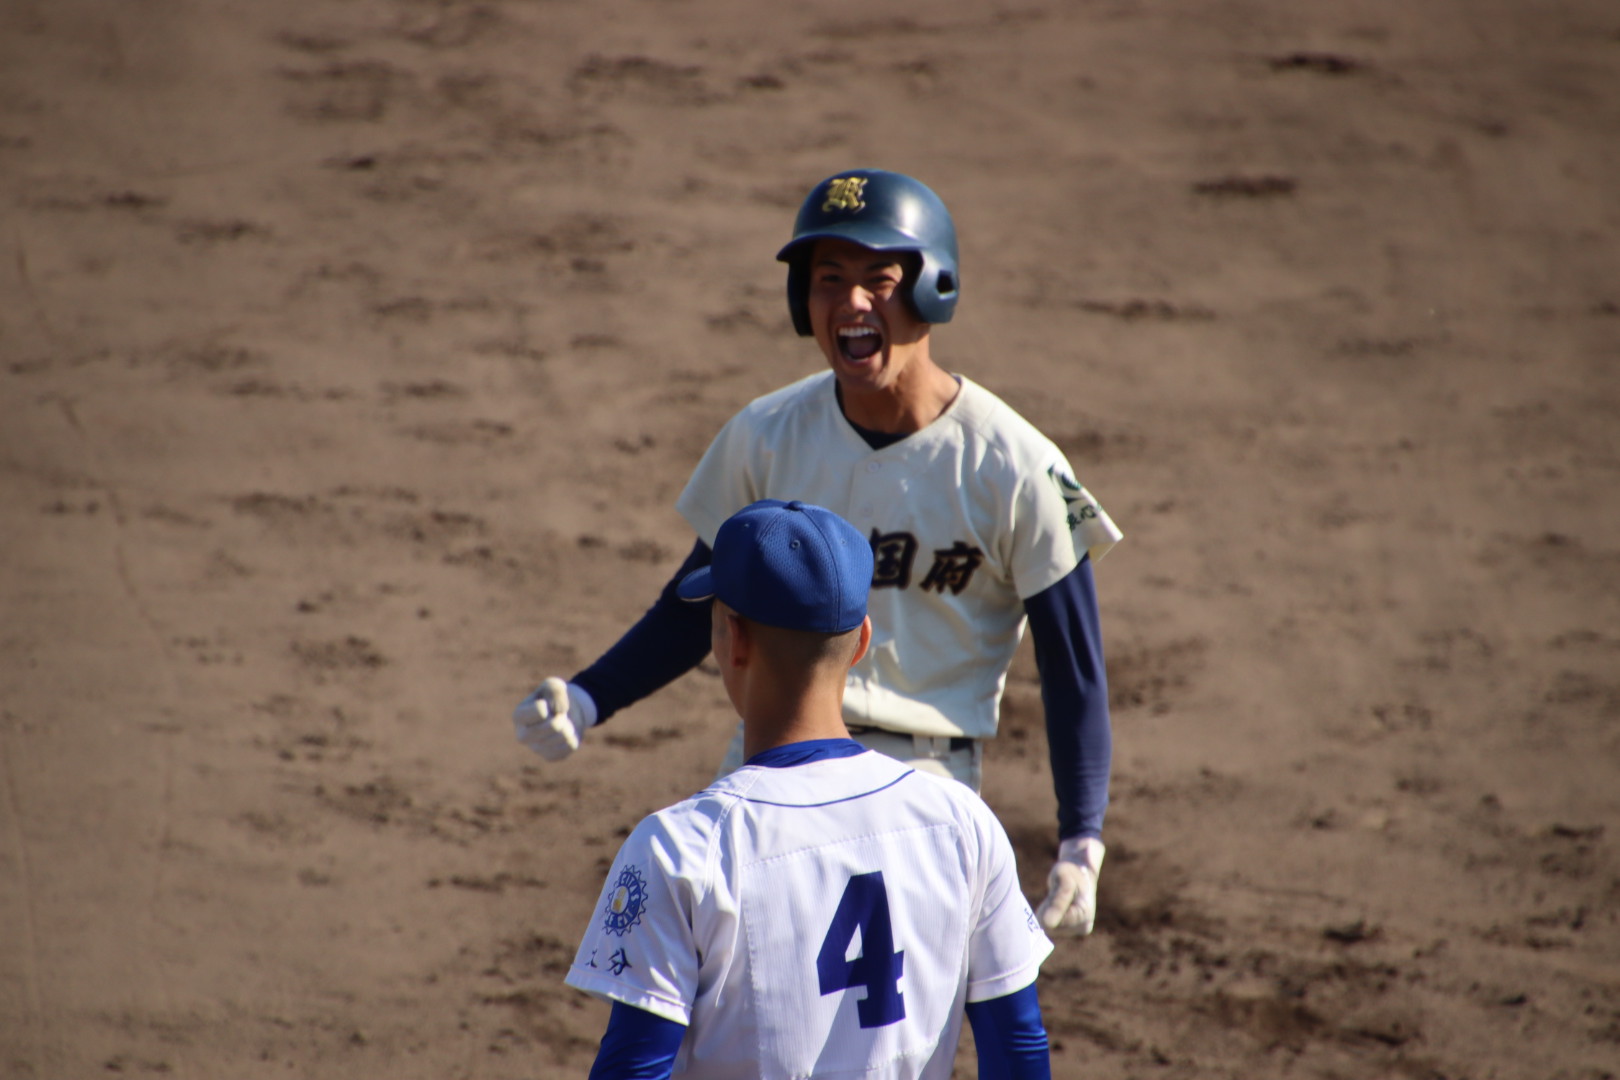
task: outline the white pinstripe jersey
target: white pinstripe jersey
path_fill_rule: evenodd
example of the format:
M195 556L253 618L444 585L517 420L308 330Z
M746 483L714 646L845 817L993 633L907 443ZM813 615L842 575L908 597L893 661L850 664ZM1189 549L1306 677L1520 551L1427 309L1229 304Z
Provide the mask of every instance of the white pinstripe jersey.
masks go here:
M964 785L915 772L882 754L867 751L782 767L747 765L697 795L643 820L621 848L567 979L570 985L689 1026L675 1065L675 1075L716 1080L841 1076L873 1080L945 1080L950 1076L966 1003L1000 997L1030 985L1052 947L1020 891L1010 841L986 805Z
M846 722L919 735L989 737L995 735L1005 677L1025 627L1024 601L1065 578L1088 551L1094 563L1123 535L1075 476L1060 449L996 396L964 377L955 402L927 428L875 451L852 429L836 401L834 375L826 370L753 401L727 423L704 454L676 507L710 547L722 522L757 498L799 499L831 509L871 537L877 562L869 605L874 634L868 654L850 673L844 704Z

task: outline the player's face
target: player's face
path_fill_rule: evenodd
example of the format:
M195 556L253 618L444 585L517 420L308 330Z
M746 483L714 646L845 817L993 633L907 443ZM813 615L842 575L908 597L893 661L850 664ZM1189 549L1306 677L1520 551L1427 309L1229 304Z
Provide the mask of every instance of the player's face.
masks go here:
M811 258L808 306L815 337L846 393L899 392L903 375L927 334L928 326L917 318L903 299L904 264L892 253L879 252L840 238L817 241Z

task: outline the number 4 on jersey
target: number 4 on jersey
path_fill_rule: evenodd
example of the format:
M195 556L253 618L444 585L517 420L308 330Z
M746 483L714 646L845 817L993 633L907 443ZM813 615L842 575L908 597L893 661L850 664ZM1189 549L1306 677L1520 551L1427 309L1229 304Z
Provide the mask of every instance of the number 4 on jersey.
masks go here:
M905 1018L904 998L897 986L903 971L904 951L895 952L887 892L881 871L852 876L840 900L816 961L821 996L857 987L866 988L866 998L857 1002L857 1016L861 1028L874 1028L896 1023ZM861 936L861 954L852 961L845 958L858 928Z

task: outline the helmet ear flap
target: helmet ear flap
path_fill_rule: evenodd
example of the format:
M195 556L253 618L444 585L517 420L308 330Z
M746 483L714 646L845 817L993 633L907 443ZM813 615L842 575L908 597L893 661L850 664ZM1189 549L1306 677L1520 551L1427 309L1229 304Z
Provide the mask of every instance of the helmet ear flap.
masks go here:
M789 261L786 290L789 309L795 331L802 337L813 336L813 328L810 320L808 304L809 278L809 250L805 249L795 254Z
M955 268L943 265L929 252L922 255L920 268L907 292L912 309L921 321L931 324L945 323L951 321L957 301L958 283Z

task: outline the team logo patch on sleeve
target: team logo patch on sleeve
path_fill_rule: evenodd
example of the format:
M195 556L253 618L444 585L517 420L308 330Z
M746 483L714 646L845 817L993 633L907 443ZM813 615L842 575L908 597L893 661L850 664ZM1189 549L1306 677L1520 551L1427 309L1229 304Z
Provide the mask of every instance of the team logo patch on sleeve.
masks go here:
M620 873L604 913L603 927L609 933L622 936L627 934L640 922L647 898L646 880L636 866L627 865Z
M1047 471L1048 477L1057 485L1067 509L1065 519L1071 533L1084 521L1098 517L1097 507L1090 499L1088 494L1080 484L1054 464Z

